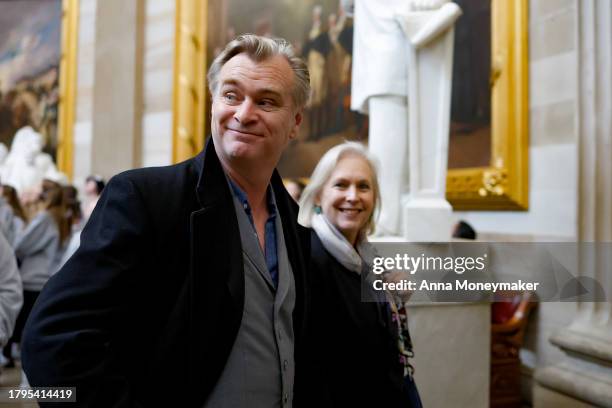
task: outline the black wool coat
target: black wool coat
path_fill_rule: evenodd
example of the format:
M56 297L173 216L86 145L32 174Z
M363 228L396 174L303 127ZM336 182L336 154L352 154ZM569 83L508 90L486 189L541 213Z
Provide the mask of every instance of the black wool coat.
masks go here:
M194 158L173 166L132 170L119 174L110 180L81 236L81 246L63 268L51 279L43 290L26 325L22 346L23 366L32 386L77 386L77 406L98 407L138 407L163 406L201 407L221 374L240 326L244 302L244 277L241 241L231 193L211 139L205 150ZM307 298L306 294L304 254L309 254L309 231L296 224L297 207L284 188L280 177L276 171L271 180L283 226L287 250L295 278L297 295L294 316L296 371L299 371L299 349L304 326Z
M403 366L399 360L397 327L393 322L383 294L375 294L359 274L347 269L326 250L316 233L312 232L309 271L311 306L308 317L306 348L309 384L318 390L307 395L313 398L307 405L321 407L408 407L409 403L404 393L403 376Z

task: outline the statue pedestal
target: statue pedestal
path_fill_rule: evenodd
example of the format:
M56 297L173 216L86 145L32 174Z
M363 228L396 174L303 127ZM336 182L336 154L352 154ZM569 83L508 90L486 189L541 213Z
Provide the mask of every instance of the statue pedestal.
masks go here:
M487 408L489 404L490 336L490 305L486 303L437 303L433 304L409 303L409 310L408 314L411 337L413 341L415 353L414 363L415 371L415 379L424 407L433 408L445 408L451 406L457 408Z
M448 202L444 199L433 199L415 198L407 201L403 206L403 212L402 216L403 222L403 233L405 240L413 242L445 242L451 240L453 221L452 208Z

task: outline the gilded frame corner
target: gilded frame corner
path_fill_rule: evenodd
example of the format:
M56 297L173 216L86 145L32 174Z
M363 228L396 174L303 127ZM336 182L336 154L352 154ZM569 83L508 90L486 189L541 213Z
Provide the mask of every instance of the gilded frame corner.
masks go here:
M75 108L76 96L78 24L79 14L79 0L62 0L61 40L61 52L59 74L59 95L58 118L58 138L57 161L58 169L66 174L70 180L73 176L73 152L74 148L73 133L75 118Z
M528 0L492 0L492 62L491 75L492 97L492 145L490 166L460 169L449 169L447 176L446 197L455 210L527 210L529 203L529 169L528 82Z

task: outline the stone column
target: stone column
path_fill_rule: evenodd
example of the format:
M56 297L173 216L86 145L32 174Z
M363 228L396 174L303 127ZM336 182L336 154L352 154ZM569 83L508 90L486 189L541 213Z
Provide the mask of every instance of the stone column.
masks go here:
M107 178L121 171L139 166L141 161L141 128L143 104L142 72L144 25L144 0L125 1L117 0L97 1L96 14L92 129L93 136L91 157L92 161L91 171Z
M579 242L612 243L612 53L612 3L608 0L579 0L577 6L579 11L578 30L579 62L578 117L579 129L579 211L578 216ZM579 301L577 316L572 324L551 337L550 342L565 352L564 360L553 366L538 369L535 374L534 407L586 407L593 406L612 407L612 304L609 300L612 293L612 273L609 269L612 260L606 251L590 252L580 252L578 263L581 276L591 278L600 283L606 292L608 301L599 303Z

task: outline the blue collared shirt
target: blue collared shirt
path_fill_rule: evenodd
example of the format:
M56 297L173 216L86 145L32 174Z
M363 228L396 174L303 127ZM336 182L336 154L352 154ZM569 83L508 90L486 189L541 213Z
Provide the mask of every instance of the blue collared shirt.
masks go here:
M278 285L278 259L277 254L276 227L275 223L277 214L277 210L272 189L268 186L267 193L267 204L269 216L265 224L264 236L265 248L265 254L266 265L276 288ZM251 208L248 201L246 193L228 177L232 189L234 194L239 200L242 205L247 216L257 235L257 232L255 227Z

